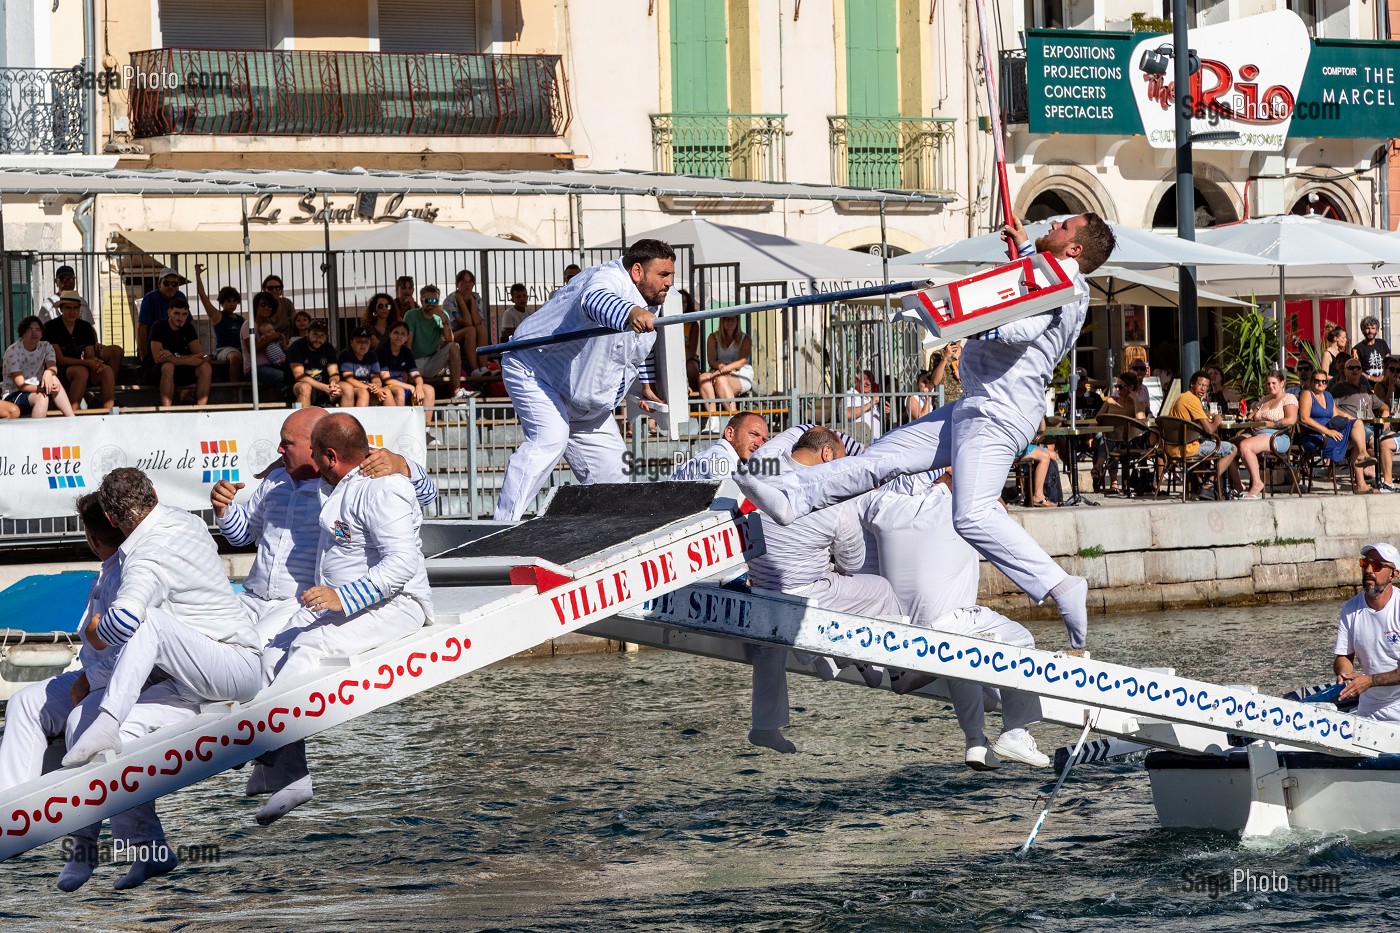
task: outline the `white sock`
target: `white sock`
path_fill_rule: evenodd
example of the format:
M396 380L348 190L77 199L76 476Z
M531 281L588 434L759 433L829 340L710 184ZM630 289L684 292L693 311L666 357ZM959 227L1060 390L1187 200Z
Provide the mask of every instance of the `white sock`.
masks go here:
M748 740L751 744L772 749L782 753L793 753L797 751L795 744L785 737L780 729L769 729L765 730L753 729L748 733Z
M823 680L828 681L835 679L840 674L840 668L834 660L826 656L817 656L811 660L811 667L818 677Z
M159 847L167 857L163 859L138 859L123 877L114 882L113 889L119 891L139 887L148 880L171 872L178 866L179 862L173 851L162 842L147 843L153 848Z
M938 678L934 675L906 670L896 670L891 672L890 679L891 691L898 695L905 695L914 692L931 683Z
M272 795L267 802L257 813L255 817L257 823L262 826L268 826L297 807L313 799L312 778L307 775Z
M1082 577L1070 576L1055 587L1048 595L1054 598L1067 631L1071 649L1083 649L1086 644L1088 622L1087 615L1087 581Z
M122 746L120 735L120 723L107 710L102 710L87 729L79 736L62 760L63 767L75 767L86 763L103 752L110 751L120 753Z

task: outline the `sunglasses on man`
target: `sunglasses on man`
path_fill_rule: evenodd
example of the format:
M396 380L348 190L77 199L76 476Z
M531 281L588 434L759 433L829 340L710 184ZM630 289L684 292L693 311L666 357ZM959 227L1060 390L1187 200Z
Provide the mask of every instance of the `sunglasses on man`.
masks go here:
M1390 564L1373 558L1362 557L1359 560L1360 567L1364 570L1368 569L1372 572L1378 572L1383 569L1388 569L1394 571L1396 568Z

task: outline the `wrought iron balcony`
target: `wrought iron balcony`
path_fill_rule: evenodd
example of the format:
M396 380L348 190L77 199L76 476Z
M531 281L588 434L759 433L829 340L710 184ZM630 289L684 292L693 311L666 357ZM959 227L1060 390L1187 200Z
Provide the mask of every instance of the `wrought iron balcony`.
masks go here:
M83 154L86 150L86 119L88 97L93 91L92 82L84 80L85 71L82 65L66 69L20 68L0 68L0 152L8 154Z
M852 186L951 193L955 189L954 176L953 145L955 120L950 118L829 116L833 184Z
M1028 76L1026 50L1022 49L1003 50L1000 54L998 84L1000 103L1006 124L1028 123Z
M654 164L657 171L713 177L725 177L746 180L785 181L785 114L707 114L669 113L651 115Z
M319 51L166 49L133 53L134 75L128 84L133 131L137 137L173 135L430 136L483 136L546 137L563 135L570 121L566 83L559 55L425 54Z

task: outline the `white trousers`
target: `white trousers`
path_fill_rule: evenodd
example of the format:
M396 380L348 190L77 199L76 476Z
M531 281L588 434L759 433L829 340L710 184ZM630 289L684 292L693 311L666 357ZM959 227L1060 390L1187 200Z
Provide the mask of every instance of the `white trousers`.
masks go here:
M794 502L797 517L869 492L897 475L918 473L937 468L946 468L952 464L952 436L948 429L955 410L963 401L959 400L942 407L916 421L885 434L858 456L846 457L761 480L784 490Z
M292 617L301 609L301 602L296 598L273 600L262 599L245 592L239 592L237 597L252 619L261 645L265 645L288 626Z
M964 399L953 416L953 529L1037 603L1069 576L1018 522L1011 518L998 501L1013 463L1031 440L1017 424L1017 420L986 399Z
M567 406L554 389L537 382L530 368L513 354L506 356L503 366L503 379L522 428L525 440L510 457L495 511L497 521L517 521L562 455L580 484L621 483L626 481L622 460L626 449L611 409L580 418L571 418Z
M324 658L355 655L406 637L421 628L426 619L422 607L407 596L399 595L385 603L360 612L348 618L339 612L315 613L305 608L297 611L285 628L268 642L262 657L262 683L270 684L279 677L288 679L315 669Z
M881 577L861 574L849 576L829 572L826 576L812 584L784 592L790 595L808 598L819 608L872 616L887 616L900 614L898 602L888 582ZM753 730L781 729L789 724L789 704L786 673L788 648L772 645L751 645L749 655L753 665L751 717Z
M1002 707L1003 731L1026 727L1042 718L1038 696L1009 689L999 691L974 683L949 679L947 683L958 721L968 745L986 745L985 711L995 708L998 698ZM956 611L928 626L934 630L974 637L1022 648L1034 647L1034 638L1022 625L983 606L970 606Z
M49 740L63 734L76 735L73 728L85 713L88 720L95 716L104 691L91 692L77 708L73 705L70 690L81 672L71 671L25 687L7 703L4 739L0 743L0 794L41 776ZM133 741L161 727L195 715L198 711L198 703L191 704L169 680L145 690L121 727L123 741ZM164 840L164 832L152 801L111 817L112 836L130 844ZM100 821L70 833L80 843L96 843L100 829Z
M123 723L136 703L148 677L157 666L186 689L189 695L204 701L247 701L252 699L262 686L259 652L251 648L220 642L182 622L162 609L147 609L145 619L122 649L111 675L100 708Z

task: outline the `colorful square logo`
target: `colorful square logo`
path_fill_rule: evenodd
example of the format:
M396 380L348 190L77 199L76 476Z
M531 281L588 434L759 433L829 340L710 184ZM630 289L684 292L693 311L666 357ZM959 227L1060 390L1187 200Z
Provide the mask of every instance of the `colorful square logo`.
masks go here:
M81 446L65 446L43 447L42 452L49 489L74 488L85 488L85 480L81 473Z
M239 482L240 471L237 467L238 459L237 441L233 439L220 439L216 440L200 441L200 451L203 456L202 465L203 483L210 484L220 481Z

